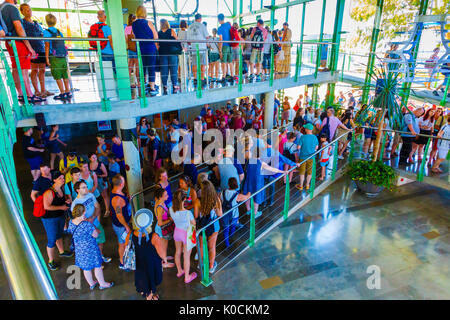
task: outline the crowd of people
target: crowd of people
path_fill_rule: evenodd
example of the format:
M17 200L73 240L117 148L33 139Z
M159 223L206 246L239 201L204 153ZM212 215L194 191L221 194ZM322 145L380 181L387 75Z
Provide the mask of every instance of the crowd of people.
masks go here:
M132 88L140 88L140 77L144 77L145 89L150 96L159 94L159 87L156 83L156 71L160 72L160 82L162 86L162 94L169 94L168 79L170 78L172 86L172 94L180 91L181 70L180 62L191 67L195 85L197 80L197 46L199 50L202 86L206 86L206 76L212 82L229 82L238 81L239 69L239 57L243 56L243 75L251 81L262 81L269 75L271 62L271 50L274 54L274 71L276 77L286 77L290 71L290 54L292 33L286 21L281 30L270 30L260 18L254 28L239 28L238 24L225 21L223 13L218 15L219 28L213 28L210 35L200 13L196 14L192 23L188 25L187 20L181 20L177 29L172 28L166 19L160 19L158 31L152 21L148 20L146 7L141 5L136 10L135 14L130 14L124 31L128 57L128 64ZM45 101L50 96L57 100L69 100L73 97L70 88L70 75L67 59L69 54L64 40L28 40L16 41L17 51L26 97L24 97L12 46L9 40L5 42L12 64L12 72L19 101L23 103L26 98L32 104ZM56 16L50 13L45 16L46 28L32 18L33 13L29 4L23 3L17 9L15 0L6 0L0 7L0 14L4 22L0 27L0 36L61 38L65 36L62 31L56 28L57 22ZM111 62L112 70L116 72L113 41L111 29L106 23L107 17L104 10L99 10L97 14L98 22L90 26L87 36L91 38L103 38L108 40L98 41L103 62ZM184 40L177 42L161 42L140 41L139 46L142 55L143 75L139 74L137 46L134 39ZM46 67L50 68L51 74L60 91L57 95L47 90L45 78ZM89 44L92 50L97 50L97 41L91 40ZM206 42L188 42L188 40L198 40Z
M158 299L156 288L162 281L161 268L177 268L177 276L189 283L197 277L197 273L191 270L191 252L197 250L188 246L188 230L205 228L210 272L214 273L217 267L216 249L219 233L226 247L232 245L234 233L243 227L239 219L252 213L249 199L253 193L253 213L256 219L263 215L261 208L274 205L275 184L263 192L256 192L281 175L285 177L278 183L293 183L298 190L310 190L311 184L314 152L316 156L318 180L324 180L334 151L341 160L348 151L353 134L364 137L363 153L368 156L376 134L373 124L368 120L361 129L354 120L361 109L352 93L347 100L341 91L336 99L344 106L337 113L334 108L314 108L307 94L300 95L291 111L288 99L282 104L275 95L274 121L287 110L293 116L277 129L276 140L266 139L261 132L265 109L264 103L245 96L234 106L230 101L214 110L208 105L204 105L192 124L182 124L176 119L171 120L163 136L144 118L140 119L136 130L143 168L150 169L154 184L151 209L156 221L149 230L151 241L143 241L133 221L130 199L126 187L125 159L121 137L114 135L109 145L102 133L97 135L97 146L86 156L79 156L71 147L65 156L58 145L65 144L59 137L57 125L48 130L41 130L35 142L32 127L24 128L23 145L24 155L30 166L34 182L31 197L34 202L42 195L45 214L41 219L47 235L48 266L52 270L58 269L56 247L60 257L70 257L74 252L63 247L62 236L67 233L72 234L77 266L81 268L91 289L98 284L101 290L114 285L103 278L102 265L112 260L103 254L104 243L111 240L105 233L103 226L110 223L116 236L120 269L127 270L124 253L129 243L133 242L136 252L136 289L148 299ZM415 151L421 153L428 139L418 133L450 139L450 123L443 109L434 107L419 107L411 112L403 109L406 126L401 134L387 135L384 158L394 158L401 142L400 161L414 162ZM171 154L185 152L186 143L192 143L192 154L201 153L204 146L193 145L195 131L202 136L210 129L217 129L223 136L224 146L207 164L207 171L198 173L196 157L179 165L172 164ZM434 139L429 161L433 172L440 172L439 166L448 155L449 140ZM244 136L240 141L244 146L244 157L241 161L235 152L239 147L227 139L231 129L255 129L256 137ZM177 181L169 181L169 169L183 171ZM43 163L42 154L47 148L52 164ZM330 142L340 137L336 152ZM279 158L278 163L272 163L272 152ZM58 155L59 163L56 170L53 163ZM173 248L175 257L167 255ZM203 257L202 249L195 255ZM389 129L387 119L383 127ZM238 202L245 204L237 209Z

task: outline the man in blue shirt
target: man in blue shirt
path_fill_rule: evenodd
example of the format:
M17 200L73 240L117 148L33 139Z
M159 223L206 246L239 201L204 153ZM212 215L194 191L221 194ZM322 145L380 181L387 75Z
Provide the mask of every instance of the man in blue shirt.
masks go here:
M113 48L112 35L111 29L109 26L105 25L102 28L103 34L104 32L104 37L109 39L105 48L101 50L102 56L102 60L105 61L112 61L113 72L114 71L115 73L115 64ZM97 13L97 17L99 21L97 24L100 24L105 23L106 25L106 19L107 17L104 10L99 10Z
M408 110L404 116L404 120L406 127L402 131L406 131L412 134L401 134L402 140L402 147L400 151L399 164L403 163L406 164L412 149L412 144L420 132L419 119L425 112L424 108L422 107L415 109L412 114Z
M124 154L122 141L118 135L115 135L112 139L113 143L112 148L112 152L115 154L117 163L119 164L121 171L121 173L125 173L125 167ZM125 174L122 175L125 176Z
M299 144L300 148L299 157L300 161L299 174L300 183L295 186L300 190L303 190L303 184L306 172L307 176L306 181L306 190L308 190L310 186L310 182L312 177L312 173L313 159L307 159L314 154L318 147L318 140L316 136L311 133L314 127L311 123L308 123L303 126L307 134L302 135L299 140ZM304 161L303 163L300 162Z
M220 58L221 58L223 74L224 80L229 77L234 75L232 65L231 66L232 60L232 53L230 43L218 43ZM219 40L224 41L230 41L231 37L230 36L231 23L224 21L224 14L218 14L218 21L220 25L217 31L219 38Z

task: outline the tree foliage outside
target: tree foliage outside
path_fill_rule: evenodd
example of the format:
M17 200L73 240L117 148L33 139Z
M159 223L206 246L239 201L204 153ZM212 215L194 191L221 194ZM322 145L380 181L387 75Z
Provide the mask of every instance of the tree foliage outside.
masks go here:
M418 10L420 5L420 0L384 0L382 16L380 27L379 41L383 41L388 42L394 39L398 39L398 32L402 32L411 30L414 17L418 14ZM377 0L353 0L350 16L353 21L357 24L357 30L347 43L351 47L368 47L370 43L373 26L373 20L375 16ZM450 0L429 0L427 14L449 14Z

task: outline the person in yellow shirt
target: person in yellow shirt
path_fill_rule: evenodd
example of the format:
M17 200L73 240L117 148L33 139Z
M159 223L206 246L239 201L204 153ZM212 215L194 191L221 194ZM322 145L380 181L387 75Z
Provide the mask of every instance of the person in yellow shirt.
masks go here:
M70 169L76 167L80 168L80 164L81 160L77 155L77 153L75 149L70 149L69 152L68 156L67 156L60 160L59 167L59 171L65 175L65 183L71 182L72 178L70 173Z

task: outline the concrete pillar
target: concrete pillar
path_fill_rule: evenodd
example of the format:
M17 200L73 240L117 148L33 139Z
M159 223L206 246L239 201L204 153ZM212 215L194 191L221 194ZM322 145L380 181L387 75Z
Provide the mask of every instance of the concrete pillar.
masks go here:
M274 112L274 91L270 91L272 92L266 92L264 95L265 108L264 115L264 128L269 130L273 128Z
M127 185L130 196L143 189L142 182L142 177L139 151L137 145L137 138L134 134L132 130L136 128L136 118L130 118L126 119L120 119L119 121L125 160L126 170ZM142 208L144 204L143 197L139 197L134 203L136 209Z

